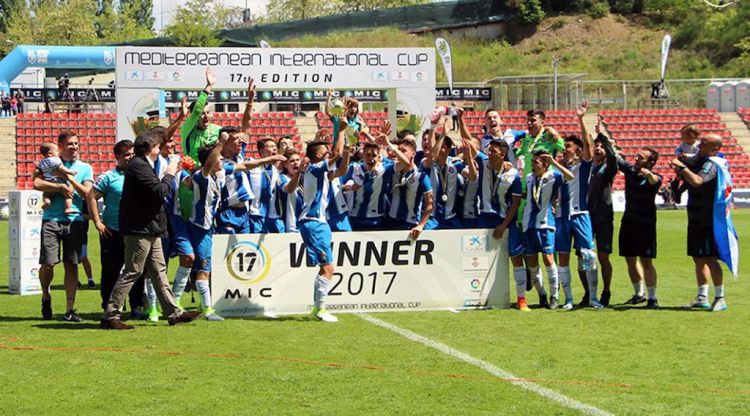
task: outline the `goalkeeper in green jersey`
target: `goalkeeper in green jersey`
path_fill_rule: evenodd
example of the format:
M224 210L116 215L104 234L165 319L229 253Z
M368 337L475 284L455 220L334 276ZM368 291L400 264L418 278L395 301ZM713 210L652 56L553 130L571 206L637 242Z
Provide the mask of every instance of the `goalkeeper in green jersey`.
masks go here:
M191 103L189 108L190 114L184 122L180 131L183 153L191 157L195 163L197 168L201 165L198 159L198 149L206 145L216 142L218 138L221 126L210 123L211 115L210 111L206 108L209 95L216 80L216 76L210 67L206 67L206 78L207 84L195 102Z

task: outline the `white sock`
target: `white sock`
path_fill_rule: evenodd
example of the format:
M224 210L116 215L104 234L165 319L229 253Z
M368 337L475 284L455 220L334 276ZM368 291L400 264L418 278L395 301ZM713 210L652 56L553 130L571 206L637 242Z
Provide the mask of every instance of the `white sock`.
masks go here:
M328 293L330 281L322 276L318 275L315 280L314 287L314 307L317 309L323 309L325 306L325 299Z
M562 266L558 268L559 274L559 279L563 289L565 297L565 301L572 301L571 275L569 266ZM549 285L552 285L551 280ZM548 269L548 273L550 273L549 268Z
M558 270L556 264L553 264L546 268L547 269L548 279L550 290L550 294L551 296L559 299L559 291L558 284L559 280L558 275Z
M176 301L179 301L188 281L191 271L191 267L179 266L175 274L173 285L173 291Z
M209 280L196 280L196 288L199 295L201 302L203 312L212 307L211 297L209 284Z
M647 287L648 295L648 299L651 300L655 300L656 298L656 288L655 286L653 287Z
M529 269L531 276L532 281L539 294L546 296L547 293L543 285L541 269L537 266L538 267L530 267Z
M697 296L700 297L708 298L709 289L709 285L707 284L702 284L704 285L699 285L698 288Z
M517 294L517 298L525 298L526 278L526 269L523 267L515 267L513 270L514 279L515 281Z
M715 286L715 297L718 298L723 298L724 296L724 288L723 284L721 285L719 285Z
M590 301L598 301L598 271L595 267L594 270L586 271L586 275L587 283L589 291L589 297Z
M152 281L148 278L145 283L146 283L145 288L146 286L146 295L149 303L149 307L153 307L152 308L157 306L157 297Z
M643 281L640 281L636 283L631 284L633 285L635 295L640 296L638 297L643 297L644 293L644 286Z

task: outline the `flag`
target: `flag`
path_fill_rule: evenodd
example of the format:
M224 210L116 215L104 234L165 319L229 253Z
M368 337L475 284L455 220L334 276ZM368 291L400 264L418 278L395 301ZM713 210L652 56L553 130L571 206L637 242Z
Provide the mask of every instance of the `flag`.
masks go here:
M435 38L435 45L439 55L442 61L443 67L445 71L449 86L452 93L453 88L452 83L453 79L452 68L452 62L451 49L449 43L443 38Z
M667 64L669 50L671 42L671 36L668 34L663 37L661 52L661 80L665 80L665 75Z
M725 263L734 276L737 277L738 273L739 251L737 234L731 217L732 201L732 181L729 171L726 159L714 156L709 159L717 166L717 183L713 206L713 232L718 254L718 259Z

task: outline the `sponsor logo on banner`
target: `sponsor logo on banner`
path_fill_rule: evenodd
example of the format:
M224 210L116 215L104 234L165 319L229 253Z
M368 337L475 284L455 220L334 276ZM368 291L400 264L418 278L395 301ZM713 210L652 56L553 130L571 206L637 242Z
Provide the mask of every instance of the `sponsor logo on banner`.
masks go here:
M426 72L422 71L415 71L411 73L411 77L412 81L418 82L422 82L426 81L427 76Z
M143 81L143 72L139 71L128 71L126 75L126 79L129 81Z
M406 71L395 71L391 72L391 80L394 81L405 81L409 80L409 73Z
M486 236L478 234L474 235L466 235L462 236L462 248L464 252L481 252L486 250Z
M181 71L170 71L169 74L169 81L174 82L181 82L183 79L183 75Z
M104 61L105 65L112 65L114 62L115 58L114 54L112 50L105 50L103 51Z
M388 79L387 72L385 71L375 71L372 73L372 77L373 81L382 82L386 82Z
M231 247L224 259L229 273L233 278L246 284L255 284L267 277L270 270L272 261L268 253L261 245L248 241L244 241L238 243Z
M466 256L462 258L462 271L467 272L487 272L490 268L490 262L488 257L484 256Z
M165 80L164 73L160 71L148 71L146 72L145 73L145 80L148 81L161 81Z

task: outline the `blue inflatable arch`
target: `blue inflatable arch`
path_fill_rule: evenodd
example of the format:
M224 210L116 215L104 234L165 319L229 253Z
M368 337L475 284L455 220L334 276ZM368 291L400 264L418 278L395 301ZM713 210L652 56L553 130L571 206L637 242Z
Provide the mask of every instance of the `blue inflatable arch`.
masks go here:
M28 67L35 67L65 69L115 69L115 47L61 46L41 46L19 45L0 61L0 90L10 93L10 83Z

